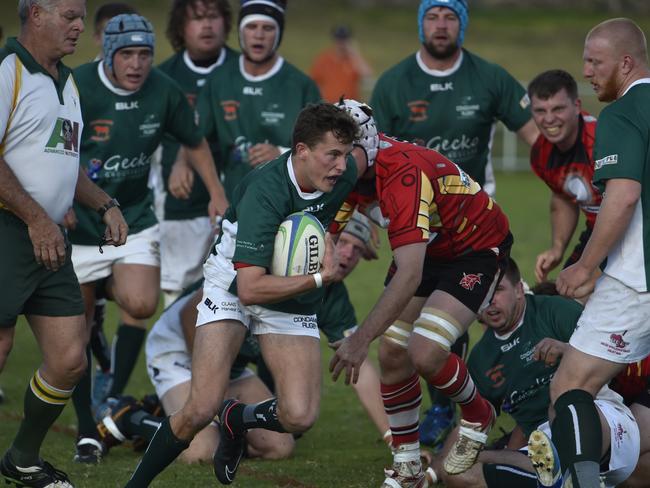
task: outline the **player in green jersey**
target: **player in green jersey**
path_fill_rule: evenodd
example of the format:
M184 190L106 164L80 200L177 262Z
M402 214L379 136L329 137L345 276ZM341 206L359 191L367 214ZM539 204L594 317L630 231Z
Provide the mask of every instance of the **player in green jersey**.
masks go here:
M252 171L235 190L231 205L223 220L221 234L213 252L204 267L203 301L199 305L192 366L192 382L190 396L183 408L163 422L127 486L132 487L146 486L187 447L193 436L219 414L221 439L214 457L215 473L222 484L232 484L244 448L243 437L246 429L261 428L278 432L304 432L315 422L320 402L321 367L317 313L323 294L322 286L336 279L338 265L333 243L328 234L321 271L313 275L284 277L270 275L267 270L270 266L277 229L288 214L302 210L309 211L326 226L330 224L347 195L366 168L365 158L361 149L351 147L358 134L357 125L346 112L331 104L310 105L302 110L294 127L292 151ZM257 336L264 358L274 378L277 397L255 405L246 405L233 400L222 401L229 369L248 329ZM355 156L355 161L347 157L351 150Z
M164 190L163 216L160 225L161 286L166 305L170 304L182 290L202 277L202 265L212 240L213 232L207 213L207 206L210 196L205 186L186 159L177 160L180 144L171 135L165 135L162 145L161 161ZM167 34L175 53L160 65L159 69L167 74L181 86L191 106L195 106L197 97L208 77L218 67L236 57L236 52L225 44L232 24L232 11L228 0L174 0L168 17Z
M284 0L244 0L239 13L238 31L242 53L234 62L226 64L215 72L201 92L198 105L202 125L206 128L206 138L216 143L215 159L220 167L222 179L229 199L235 187L252 168L275 157L289 149L293 126L300 110L309 103L319 101L321 97L317 87L311 79L285 60L278 52L284 29L284 11L286 4Z
M95 12L94 21L93 41L99 51L99 52L95 60L101 59L103 55L103 35L106 24L111 18L121 14L134 14L138 13L135 8L127 3L121 2L108 2L99 6Z
M88 323L91 323L96 283L101 280L108 296L120 306L120 322L114 347L113 382L109 396L119 395L124 388L138 357L146 331L146 319L155 312L159 297L158 225L151 207L151 194L147 187L151 158L164 133L168 131L188 146L188 153L210 190L209 214L213 217L223 213L227 205L207 143L196 126L194 114L180 88L164 74L152 68L154 36L150 23L139 15L121 15L111 19L105 28L103 60L78 67L74 74L79 87L83 115L86 122L81 144L81 164L86 173L101 187L112 192L116 199L110 205L121 205L130 228L129 242L116 252L113 248L99 249L98 217L75 206L77 225L71 236L74 246L72 259L85 296ZM101 455L101 446L97 439L95 423L90 410L89 381L88 377L73 397L79 420L80 437L76 459L83 462L96 462Z
M591 291L591 278L606 257L607 263L602 275L598 280L572 337L569 348L551 385L551 394L555 415L552 425L553 439L559 453L565 478L570 474L574 488L598 486L599 446L601 442L597 411L592 397L629 363L644 359L650 348L650 335L648 325L650 318L650 271L648 251L650 247L650 221L648 215L650 204L650 118L647 108L650 98L650 82L646 38L642 30L630 19L621 18L608 20L594 27L585 38L583 73L592 85L600 101L611 102L600 114L596 134L594 152L594 182L604 195L592 234L579 260L561 272L557 281L558 292L570 297L580 297Z
M526 450L516 451L524 446L529 435L539 428L550 435L548 423L549 385L565 352L570 347L567 343L581 314L582 306L566 297L525 294L517 264L511 259L491 304L480 316L487 329L470 354L468 366L482 395L498 408L512 416L516 423L506 449L484 451L479 456L479 463L463 474L452 476L446 475L438 459L434 459L434 473L440 474L446 487L533 488L539 486ZM602 449L603 460L601 472L605 486L616 486L626 479L635 468L639 454L639 428L631 412L645 419L650 411L644 403L630 397L634 404L630 410L624 405L620 396L606 388L598 393L597 402L606 439ZM535 433L532 437L533 462L537 463L538 437L547 442L546 434ZM551 472L540 470L546 478ZM544 481L543 486L553 485Z

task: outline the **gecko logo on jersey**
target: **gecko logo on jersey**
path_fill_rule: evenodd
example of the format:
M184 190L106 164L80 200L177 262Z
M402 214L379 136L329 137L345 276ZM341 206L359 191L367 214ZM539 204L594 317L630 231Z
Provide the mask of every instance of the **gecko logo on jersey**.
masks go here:
M422 122L428 119L427 111L429 102L422 100L417 100L406 103L410 111L410 116L409 120L413 122Z
M594 166L595 170L600 170L603 166L608 165L613 165L618 163L618 154L612 154L614 155L609 155L603 158L599 159L595 161Z
M426 145L427 148L436 150L444 155L448 158L457 162L460 159L468 159L475 156L478 152L479 138L476 136L472 138L472 137L462 134L460 137L449 139L444 138L440 136L435 136L428 141Z
M434 83L430 84L430 91L433 92L440 92L453 90L453 82L448 82L444 83Z
M90 122L90 125L92 133L90 139L95 142L104 142L110 139L112 125L114 121L106 119L99 119Z
M136 99L136 101L124 102L116 102L115 105L115 110L120 111L124 111L128 110L139 109L139 103Z
M120 155L114 155L106 160L103 167L106 172L113 172L113 174L105 174L107 178L122 176L127 174L140 173L144 171L148 171L151 163L151 155L148 156L142 153L140 155L132 158L124 157Z
M256 96L262 96L263 94L263 88L261 87L254 87L244 86L243 89L243 95Z
M224 113L224 121L233 121L238 118L237 111L239 106L239 102L234 100L226 100L221 102L222 109Z
M54 153L69 156L79 156L79 123L59 117L55 123L53 130L44 150L47 153Z
M463 277L458 284L467 290L472 291L477 284L481 285L481 278L483 275L482 273L474 274L467 274L463 272Z

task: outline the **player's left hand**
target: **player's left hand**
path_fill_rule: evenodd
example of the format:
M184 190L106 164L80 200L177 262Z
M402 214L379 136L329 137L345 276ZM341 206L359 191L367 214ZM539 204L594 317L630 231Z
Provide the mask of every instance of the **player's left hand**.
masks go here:
M265 143L258 143L249 148L248 155L249 164L254 167L260 164L274 159L280 155L280 151L277 146L271 144Z
M194 173L192 168L185 162L181 160L177 160L172 167L168 183L169 192L176 198L181 199L188 199L192 190L194 178Z
M538 361L542 361L548 366L555 366L560 360L566 350L569 346L568 344L548 337L546 337L539 342L535 347L533 357L534 360Z
M329 364L329 369L332 374L332 380L336 382L341 372L345 369L345 384L349 385L351 381L354 385L358 381L361 365L366 358L368 351L369 344L358 331L345 338L330 345L336 350Z
M126 243L128 232L128 226L119 207L113 207L106 211L103 217L103 220L107 227L104 234L104 240L106 245L120 246Z
M561 271L556 281L556 287L559 294L571 298L578 299L583 298L592 292L595 284L593 277L596 270L586 268L582 264L579 259L579 261Z
M223 217L229 205L228 200L222 195L218 196L212 196L209 202L208 207L208 213L210 220L210 222L214 227L217 223L217 217Z

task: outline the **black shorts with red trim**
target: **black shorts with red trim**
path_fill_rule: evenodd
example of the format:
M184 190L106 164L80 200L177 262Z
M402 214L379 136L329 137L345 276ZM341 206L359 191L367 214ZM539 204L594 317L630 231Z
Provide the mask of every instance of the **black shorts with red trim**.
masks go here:
M495 280L500 281L502 273L506 266L513 240L513 236L510 232L498 247L499 251L498 255L491 250L472 251L452 259L443 260L432 258L426 255L421 282L414 296L419 297L428 297L436 290L440 290L450 294L474 312L478 313L488 294L493 294L497 286L492 286ZM385 287L390 282L397 269L394 260L390 266L384 283Z

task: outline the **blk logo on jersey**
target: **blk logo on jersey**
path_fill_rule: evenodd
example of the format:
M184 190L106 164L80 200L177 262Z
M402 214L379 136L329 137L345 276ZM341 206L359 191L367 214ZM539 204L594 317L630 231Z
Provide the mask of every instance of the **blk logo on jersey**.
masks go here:
M463 277L458 284L467 290L473 291L474 287L481 284L481 278L483 275L482 273L474 274L469 274L463 273Z
M243 89L243 95L254 96L262 96L263 94L263 88L261 87L254 87L244 86Z
M410 115L409 120L413 122L421 122L426 121L428 117L427 112L429 102L422 100L415 100L417 101L412 101L407 104L410 111Z
M45 147L45 153L51 153L62 154L68 156L79 156L79 123L59 117L55 124L50 137Z
M115 110L120 111L139 109L138 101L136 100L137 101L123 102L116 102L115 105Z
M430 84L430 88L431 92L453 91L453 82L447 82L445 83L434 83Z
M226 100L221 102L222 109L224 113L224 121L235 121L238 117L238 112L239 102L234 100Z
M104 142L110 140L111 130L114 121L106 119L99 119L90 122L90 125L92 134L90 137L91 140L95 142Z

